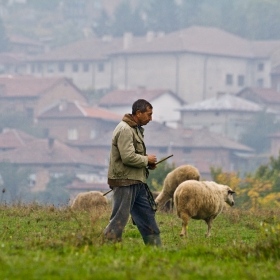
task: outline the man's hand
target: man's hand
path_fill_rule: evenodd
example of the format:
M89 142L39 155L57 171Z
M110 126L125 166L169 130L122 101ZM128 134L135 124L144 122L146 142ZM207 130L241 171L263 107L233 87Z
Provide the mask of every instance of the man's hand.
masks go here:
M155 155L149 155L148 158L148 169L153 170L157 167L155 163L157 162L157 159Z
M157 159L155 155L148 155L148 165L155 165L155 164L157 161Z

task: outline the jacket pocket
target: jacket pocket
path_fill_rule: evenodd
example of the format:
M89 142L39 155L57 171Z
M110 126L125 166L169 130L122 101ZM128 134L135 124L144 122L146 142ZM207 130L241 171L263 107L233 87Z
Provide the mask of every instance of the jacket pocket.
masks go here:
M139 140L136 139L136 143L135 150L137 154L139 154L143 155L144 153L144 148L143 143Z

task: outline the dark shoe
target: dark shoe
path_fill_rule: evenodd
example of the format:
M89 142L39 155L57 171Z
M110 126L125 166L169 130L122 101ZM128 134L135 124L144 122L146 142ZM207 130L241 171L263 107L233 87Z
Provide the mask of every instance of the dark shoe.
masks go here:
M146 245L150 245L154 246L161 247L161 239L159 234L151 234L153 235L143 236L143 240L145 244Z

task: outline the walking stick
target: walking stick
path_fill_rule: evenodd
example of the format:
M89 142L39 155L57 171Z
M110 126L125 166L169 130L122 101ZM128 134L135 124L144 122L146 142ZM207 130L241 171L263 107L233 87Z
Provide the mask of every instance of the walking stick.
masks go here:
M156 165L164 161L173 156L173 155L173 154L166 157L155 163L155 165ZM103 194L103 196L105 196L112 191L112 189Z

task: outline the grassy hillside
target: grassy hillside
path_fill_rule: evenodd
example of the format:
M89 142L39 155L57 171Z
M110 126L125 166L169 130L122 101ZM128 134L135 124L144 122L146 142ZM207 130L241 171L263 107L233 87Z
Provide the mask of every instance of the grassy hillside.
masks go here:
M189 228L189 237L184 239L179 237L181 226L181 220L174 214L157 213L157 218L162 234L162 248L146 247L143 243L138 231L132 223L128 223L121 244L104 244L101 234L109 219L110 210L92 213L73 213L67 207L60 209L33 204L17 206L0 206L0 279L279 279L280 271L280 225L279 210L271 211L248 212L228 207L213 223L212 234L211 238L205 238L206 224L202 221L191 220Z

